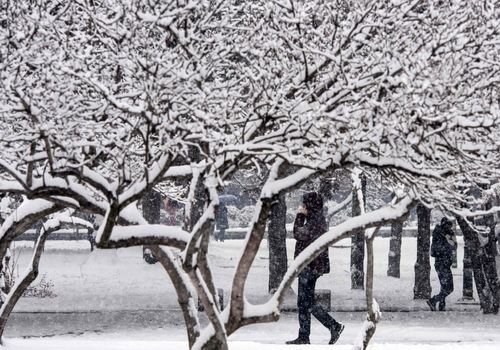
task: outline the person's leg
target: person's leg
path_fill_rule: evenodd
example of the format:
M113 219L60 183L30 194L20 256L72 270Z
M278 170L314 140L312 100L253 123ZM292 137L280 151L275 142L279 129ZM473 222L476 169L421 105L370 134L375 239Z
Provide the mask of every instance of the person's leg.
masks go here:
M334 344L338 339L344 328L344 326L331 317L325 308L320 305L316 303L314 292L317 279L320 276L314 273L311 277L310 286L312 289L312 302L311 311L312 315L326 327L330 332L331 336L329 344Z
M330 328L335 327L340 324L327 312L327 311L323 306L316 304L314 304L311 310L313 316L321 323L327 328Z
M315 297L313 300L313 304L311 310L312 315L321 323L326 327L330 329L339 325L340 325L327 311L324 307L316 303ZM313 292L315 288L317 277L313 282ZM313 293L314 296L314 292Z
M299 331L298 338L286 342L286 344L309 344L310 327L311 319L311 308L313 304L314 290L314 284L311 290L311 280L310 275L308 271L304 271L299 274L298 279L298 290L297 305L298 309Z
M454 288L453 282L453 278L451 270L451 265L446 262L440 262L436 264L436 270L440 283L440 290L439 294L434 297L434 301L439 302L439 310L443 311L445 308L445 300L447 296L451 294Z
M312 315L326 327L330 332L331 337L329 343L329 344L333 344L337 341L341 334L344 329L344 325L343 325L337 321L329 314L325 308L318 304L314 303L312 310Z
M427 304L430 308L431 311L436 311L436 306L437 302L438 294L436 294L431 297L431 298L427 300ZM439 279L439 280L441 284L441 280L439 277L439 273L440 267L438 263L438 260L435 260L435 262L434 267Z
M298 305L299 321L299 338L309 339L310 332L311 318L311 314L312 308L314 304L314 291L316 279L309 271L304 271L299 275L298 296Z
M221 230L220 228L219 235L219 240L222 242L224 242L225 234L225 230L227 229L223 228Z

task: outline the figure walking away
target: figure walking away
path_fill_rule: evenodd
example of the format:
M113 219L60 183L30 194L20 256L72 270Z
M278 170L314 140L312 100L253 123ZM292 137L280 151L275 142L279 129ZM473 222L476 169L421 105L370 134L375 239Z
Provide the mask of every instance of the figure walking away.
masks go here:
M228 222L228 211L226 205L221 203L218 208L215 219L217 232L215 234L215 240L220 240L218 241L224 242L226 229L229 227Z
M310 344L311 313L330 331L331 338L328 344L334 344L338 339L344 328L344 326L331 317L323 307L315 303L315 288L317 279L322 275L330 272L328 250L324 251L300 272L298 276L298 295L297 299L299 326L299 331L298 338L294 340L286 342L288 344ZM296 257L308 246L316 239L327 231L327 226L325 217L323 213L323 199L317 192L308 192L303 197L303 202L296 216L294 224L293 232L296 243L294 256Z
M444 311L446 307L445 298L452 293L454 288L451 268L453 261L454 252L457 246L455 234L452 228L452 222L444 216L439 225L436 226L432 235L431 256L435 258L435 262L434 266L438 276L440 284L440 292L427 301L427 303L432 311L436 311L436 303L438 306L438 311Z

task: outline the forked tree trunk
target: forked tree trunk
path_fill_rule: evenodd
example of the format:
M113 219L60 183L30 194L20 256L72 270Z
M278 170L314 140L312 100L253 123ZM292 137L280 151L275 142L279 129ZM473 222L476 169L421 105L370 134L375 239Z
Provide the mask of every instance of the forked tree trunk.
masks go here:
M485 252L479 241L478 235L463 218L457 216L457 220L464 237L465 244L469 246L471 253L471 263L478 296L483 313L493 313L498 312L498 278L494 258L486 256Z
M269 260L269 276L268 291L271 293L277 289L281 282L287 270L287 266L286 229L286 210L287 210L285 198L285 194L281 194L278 198L277 201L272 204L268 227L268 238Z
M414 267L415 272L414 295L414 299L430 299L432 291L430 281L430 240L431 236L430 225L430 218L431 210L426 207L422 204L417 204L417 219L418 223L417 234L417 260Z
M56 229L47 230L42 229L35 244L31 264L27 269L25 273L12 288L0 310L0 344L6 324L11 313L20 298L33 281L37 278L39 271L38 269L41 256L47 236Z

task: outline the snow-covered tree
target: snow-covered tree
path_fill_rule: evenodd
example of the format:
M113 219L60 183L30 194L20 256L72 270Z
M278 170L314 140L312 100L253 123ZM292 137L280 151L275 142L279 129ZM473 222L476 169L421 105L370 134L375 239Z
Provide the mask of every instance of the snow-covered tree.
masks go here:
M359 230L377 227L403 217L416 200L461 215L470 215L459 206L465 198L457 188L466 179L470 184L498 176L498 141L499 12L493 0L475 4L468 1L285 1L103 1L22 1L0 3L0 191L25 195L15 220L5 220L0 232L0 259L12 240L38 220L68 207L104 215L95 240L100 249L148 245L173 280L185 320L191 349L227 349L227 337L247 324L277 320L284 294L300 270L329 245ZM264 305L251 305L245 298L245 282L262 239L272 205L283 193L293 190L313 177L355 165L369 174L377 173L392 184L402 184L408 190L391 204L348 219L334 227L294 260L272 298ZM240 167L263 163L270 171L261 186L253 221L249 226L244 249L236 268L227 307L220 309L207 255L220 186ZM136 202L161 181L183 180L189 182L184 228L148 224L137 209ZM360 348L366 347L378 318L370 286L367 291L370 324ZM199 296L211 325L200 330L193 296ZM371 243L375 229L366 231Z

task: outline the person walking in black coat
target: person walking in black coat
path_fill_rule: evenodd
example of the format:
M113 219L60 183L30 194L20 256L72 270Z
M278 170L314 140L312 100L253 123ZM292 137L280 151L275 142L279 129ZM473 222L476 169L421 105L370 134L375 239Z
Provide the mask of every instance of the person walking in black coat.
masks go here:
M452 228L452 222L444 216L439 225L437 225L432 234L431 256L435 258L435 267L440 283L440 292L427 301L427 303L432 311L436 311L436 304L438 304L438 311L444 311L446 306L445 298L453 292L454 288L451 268L453 261L454 252L457 246L455 234Z
M315 303L315 287L317 279L322 275L330 271L328 250L324 251L299 273L298 278L298 296L297 300L299 325L299 336L294 340L286 342L288 344L310 344L310 339L311 313L330 331L331 337L329 344L334 344L338 339L344 328L344 326L331 317L323 307ZM327 225L325 217L323 213L323 199L317 192L310 192L303 195L303 202L295 219L293 233L296 240L295 252L294 257L296 257L308 246L316 239L327 231Z

